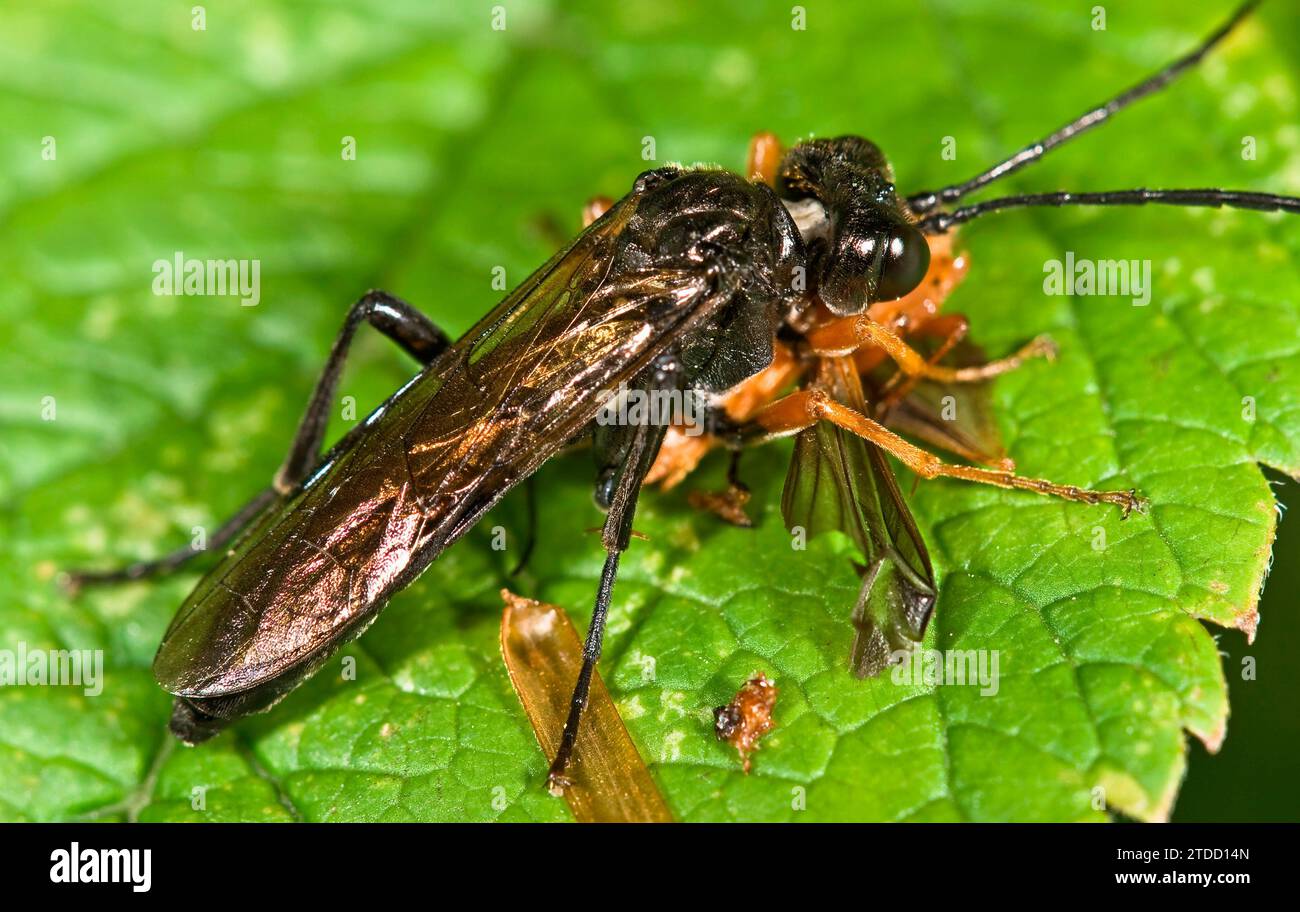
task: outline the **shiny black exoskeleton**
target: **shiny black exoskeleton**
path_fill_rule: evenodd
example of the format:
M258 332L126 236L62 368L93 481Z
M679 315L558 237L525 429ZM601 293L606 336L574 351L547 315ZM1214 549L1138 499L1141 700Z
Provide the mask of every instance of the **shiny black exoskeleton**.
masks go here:
M901 297L919 284L929 266L929 244L911 222L905 202L897 195L889 165L877 146L857 136L799 143L789 151L781 166L777 191L724 170L667 167L644 173L632 189L640 198L636 214L620 237L611 272L705 269L717 286L733 285L725 307L676 342L628 386L644 392L688 389L706 393L728 390L771 364L776 333L792 312L818 295L838 315L861 313L871 302ZM636 428L625 425L597 426L593 429L598 472L595 500L606 511L612 504L617 470L625 465Z

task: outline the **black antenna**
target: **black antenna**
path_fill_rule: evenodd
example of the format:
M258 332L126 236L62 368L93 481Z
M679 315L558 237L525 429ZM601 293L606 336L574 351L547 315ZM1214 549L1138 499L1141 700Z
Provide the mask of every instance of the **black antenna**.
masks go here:
M996 198L947 212L934 213L917 221L917 227L926 234L943 234L952 227L988 213L1008 209L1041 206L1057 207L1074 205L1093 206L1128 206L1159 204L1201 207L1250 209L1258 211L1300 213L1300 198L1259 192L1212 189L1132 189L1115 191L1035 193Z
M1184 72L1196 64L1258 6L1260 0L1248 0L1222 25L1191 53L1177 60L1139 84L1086 113L1047 136L963 183L948 186L938 191L926 191L909 196L907 202L912 212L918 216L927 214L939 206L950 203L1043 157L1047 152L1073 138L1105 122L1109 117L1135 102L1163 88Z

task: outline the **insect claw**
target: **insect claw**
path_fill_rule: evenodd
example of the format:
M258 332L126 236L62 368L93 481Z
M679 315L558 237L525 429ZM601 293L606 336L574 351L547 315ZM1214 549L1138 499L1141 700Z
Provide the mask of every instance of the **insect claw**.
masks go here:
M1033 347L1036 353L1049 362L1054 362L1059 354L1059 347L1049 335L1040 335L1033 340Z
M1137 494L1136 489L1130 489L1127 493L1127 497L1120 505L1122 512L1121 519L1127 519L1132 511L1136 510L1139 514L1143 514L1147 513L1149 506L1149 500Z
M68 598L76 598L80 593L84 584L84 576L78 573L66 571L60 571L55 578L55 582L58 587Z
M691 491L687 499L689 504L694 508L712 513L727 523L744 528L753 527L753 521L745 511L745 506L751 496L750 491L742 485L732 483L722 492Z
M550 794L555 797L562 797L567 789L573 785L572 779L562 774L554 772L549 772L547 779L547 789Z

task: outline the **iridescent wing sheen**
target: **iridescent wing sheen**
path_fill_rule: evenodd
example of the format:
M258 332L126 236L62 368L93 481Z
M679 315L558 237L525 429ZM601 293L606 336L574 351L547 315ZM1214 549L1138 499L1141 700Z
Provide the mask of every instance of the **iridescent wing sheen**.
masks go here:
M883 451L852 434L827 422L820 422L799 433L783 494L783 513L787 527L803 526L809 536L836 530L848 535L863 553L862 584L852 618L857 631L850 665L858 677L874 676L891 662L893 653L909 650L921 641L934 606L937 589L930 558ZM849 359L824 360L816 382L843 404L866 413L866 403L859 378Z
M629 195L520 286L442 356L374 413L349 447L327 459L299 495L263 519L201 583L180 610L164 638L153 667L157 680L175 695L205 697L242 692L295 669L319 663L344 641L359 634L393 592L407 584L497 501L585 427L599 411L603 394L634 376L679 335L723 306L733 293L702 270L614 269L619 240L636 209L636 193Z

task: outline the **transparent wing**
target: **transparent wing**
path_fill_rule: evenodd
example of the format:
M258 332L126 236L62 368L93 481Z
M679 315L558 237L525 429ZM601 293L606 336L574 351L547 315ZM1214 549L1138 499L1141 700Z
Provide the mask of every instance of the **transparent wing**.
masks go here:
M787 527L801 526L811 535L837 530L851 537L866 559L860 569L863 582L852 619L857 631L850 663L859 677L874 676L890 663L893 652L910 649L921 641L933 609L937 591L930 558L883 451L860 438L824 421L799 433L783 494L783 512ZM865 413L865 399L857 372L849 359L824 360L817 382L837 400Z

